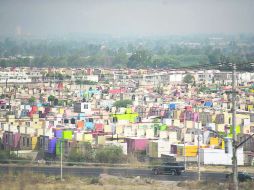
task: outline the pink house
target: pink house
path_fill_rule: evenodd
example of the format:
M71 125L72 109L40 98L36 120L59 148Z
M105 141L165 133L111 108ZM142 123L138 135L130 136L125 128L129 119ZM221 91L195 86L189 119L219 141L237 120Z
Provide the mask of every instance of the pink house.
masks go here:
M127 91L124 89L111 89L110 91L109 89L109 94L117 94L124 93Z
M127 145L127 152L129 153L133 153L139 151L145 151L148 145L148 139L144 138L128 138L126 139Z

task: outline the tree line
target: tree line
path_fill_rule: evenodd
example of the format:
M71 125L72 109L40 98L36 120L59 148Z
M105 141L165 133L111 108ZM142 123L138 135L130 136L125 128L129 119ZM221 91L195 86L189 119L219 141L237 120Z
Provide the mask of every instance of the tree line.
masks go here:
M137 42L130 42L129 44L112 42L112 44L103 45L103 43L93 43L95 44L69 41L65 42L43 41L35 43L36 42L17 41L9 39L6 39L0 43L0 66L3 67L59 67L101 67L124 68L176 68L204 64L212 64L220 62L222 56L228 56L240 63L250 62L254 60L254 44L252 40L246 45L239 45L235 42L231 42L225 45L212 45L208 42L204 42L194 47L187 44L173 43L168 42L168 44L160 41L149 42L141 44ZM27 56L32 56L32 58Z

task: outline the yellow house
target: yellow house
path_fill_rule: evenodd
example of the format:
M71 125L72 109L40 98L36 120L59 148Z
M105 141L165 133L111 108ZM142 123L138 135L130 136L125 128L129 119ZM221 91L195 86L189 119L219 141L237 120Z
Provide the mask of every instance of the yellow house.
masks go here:
M113 131L112 130L111 126L107 125L104 126L104 131L105 133L109 133Z
M38 150L38 137L32 137L32 143L31 141L32 145L32 150Z
M93 139L93 138L92 134L84 134L83 136L83 140L84 142L88 142L92 143Z
M7 115L7 122L10 124L14 124L16 120L15 121L15 116L13 115Z
M216 131L220 132L224 132L225 130L225 124L216 124Z
M193 121L185 121L186 128L193 128L194 124Z
M210 136L210 141L209 145L214 146L218 146L219 144L219 138L211 137Z
M116 125L116 134L123 134L124 130L123 131L124 126L120 125Z

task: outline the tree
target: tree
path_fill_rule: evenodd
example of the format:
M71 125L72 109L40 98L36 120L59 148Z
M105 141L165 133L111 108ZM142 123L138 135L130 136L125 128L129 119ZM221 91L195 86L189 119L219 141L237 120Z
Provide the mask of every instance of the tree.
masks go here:
M113 56L112 61L112 66L122 68L122 67L126 67L126 66L128 62L128 57L124 48L119 48L116 54Z
M127 66L130 68L140 68L150 66L151 62L151 58L152 58L151 54L148 50L140 49L142 50L137 50L136 52L132 54L128 61Z
M220 62L220 58L222 55L221 51L218 49L213 50L210 54L209 52L208 57L209 63L214 64L218 64L216 63Z
M154 88L154 92L156 92L161 95L163 94L164 90L162 86L158 85L158 86Z
M8 151L4 150L0 150L0 163L9 163L10 155L10 153Z
M190 74L186 74L183 79L183 82L187 84L193 84L195 80L193 76Z
M33 95L32 97L28 98L30 99L28 100L30 105L33 105L35 103L36 99Z
M48 98L48 103L49 101L52 106L53 101L54 103L55 97L56 96L50 95Z
M131 100L125 99L127 100L120 100L115 102L114 105L114 106L118 108L122 107L127 108L128 105L132 105L132 100Z
M205 86L201 86L198 90L198 92L207 93L207 92L209 89L209 88Z
M84 142L81 144L79 144L79 147L73 148L68 156L68 161L71 162L86 162L93 161L94 157L94 152L90 143Z
M212 78L212 82L214 85L215 81L215 77Z
M95 159L97 162L104 163L120 163L124 161L124 155L121 147L114 145L110 145L102 148L97 149L95 155Z

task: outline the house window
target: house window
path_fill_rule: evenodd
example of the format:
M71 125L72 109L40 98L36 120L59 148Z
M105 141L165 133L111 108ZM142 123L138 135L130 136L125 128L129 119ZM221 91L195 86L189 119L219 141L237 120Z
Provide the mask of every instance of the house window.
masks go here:
M88 104L84 104L84 109L88 109Z
M9 135L7 134L5 134L5 137L6 141L5 139L6 144L9 144Z
M117 117L113 117L113 123L117 123L118 120Z
M12 138L13 140L13 134L9 134L9 140L8 138L9 142L8 144L10 145L13 145Z
M26 122L26 124L25 122L26 126L30 127L30 122Z
M75 119L73 117L71 120L71 124L75 124Z
M28 137L27 139L27 147L29 147L30 143L30 139Z
M44 140L45 144L44 145L44 150L48 150L48 146L49 140L50 139L46 138Z
M42 148L43 144L43 140L44 139L40 138L40 145Z
M26 145L25 142L26 144L26 139L27 138L23 137L23 147L27 146Z

